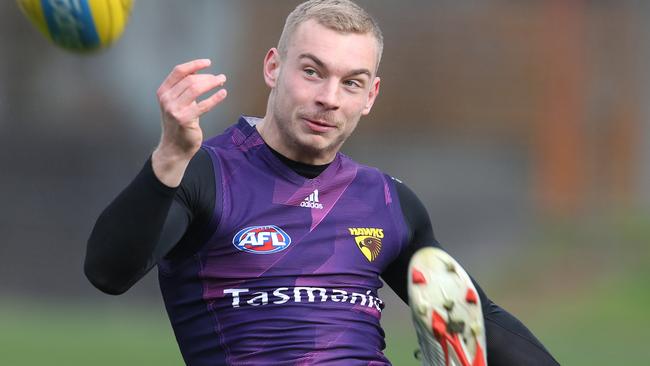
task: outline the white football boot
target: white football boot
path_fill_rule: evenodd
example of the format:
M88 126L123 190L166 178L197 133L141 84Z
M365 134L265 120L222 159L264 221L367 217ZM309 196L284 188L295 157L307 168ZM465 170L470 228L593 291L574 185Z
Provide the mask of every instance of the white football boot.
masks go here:
M420 347L422 364L426 366L487 366L485 334L483 318L479 296L469 276L451 256L439 248L427 247L419 250L414 254L409 265L408 280L409 301Z

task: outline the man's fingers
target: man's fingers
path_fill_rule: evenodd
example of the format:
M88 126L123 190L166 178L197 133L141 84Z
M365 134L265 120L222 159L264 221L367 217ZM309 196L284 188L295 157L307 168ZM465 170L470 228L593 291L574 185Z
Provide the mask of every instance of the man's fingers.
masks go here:
M198 121L199 118L205 113L209 111L225 99L227 95L227 91L225 89L221 89L209 97L197 103L193 103L173 113L172 114L175 119L180 126L187 126Z
M188 75L192 74L202 69L209 67L212 61L208 59L196 59L198 60L193 60L186 63L175 66L171 72L163 82L158 90L158 95L159 97L166 92L184 78Z
M211 110L215 106L224 100L227 96L227 89L221 89L209 97L196 104L196 107L200 115L205 113Z
M160 104L163 111L172 115L187 108L193 104L199 96L213 89L221 86L225 83L226 79L225 75L199 74L194 74L187 76L164 94L160 98Z
M223 89L216 92L200 102L197 100L201 95L224 85L226 81L226 76L222 74L218 75L208 74L197 74L196 72L211 65L209 59L200 59L176 66L163 83L157 93L163 115L163 122L184 126L198 122L198 118L225 99L227 92Z
M213 89L223 86L226 81L226 76L222 74L218 75L204 74L190 75L186 78L187 82L183 91L178 96L176 102L181 106L189 104L197 99L201 95ZM174 94L177 90L172 90L169 94ZM180 88L181 83L178 84Z

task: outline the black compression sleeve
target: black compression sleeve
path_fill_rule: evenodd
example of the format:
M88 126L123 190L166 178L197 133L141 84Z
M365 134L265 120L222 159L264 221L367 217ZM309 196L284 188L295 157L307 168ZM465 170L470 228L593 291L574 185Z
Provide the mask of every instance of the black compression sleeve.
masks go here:
M149 271L159 260L170 252L182 238L190 241L198 238L203 226L209 221L214 203L215 191L213 171L209 155L201 149L189 164L180 187L170 188L162 184L156 177L148 160L138 175L109 205L99 217L88 240L84 270L87 277L93 285L102 291L111 294L120 294L126 291Z
M396 293L405 303L408 303L407 284L407 271L410 260L413 255L418 249L428 246L439 246L433 232L432 225L426 209L422 203L409 187L402 183L395 181L402 211L408 232L408 246L401 251L399 256L392 262L382 274L383 279Z
M488 365L493 366L552 366L559 365L536 337L515 317L491 301L480 286L472 279L481 300L486 333ZM382 274L382 278L397 294L404 302L408 303L407 284L407 272L409 263L412 256L418 249L428 246L441 247L434 236L430 219L426 209L415 193L404 184L396 181L396 187L405 221L408 228L409 238L408 245Z
M129 288L153 266L153 252L160 236L161 230L177 189L169 188L158 181L153 172L149 159L138 175L101 214L94 227L88 242L84 270L91 283L104 292L111 294L121 294Z

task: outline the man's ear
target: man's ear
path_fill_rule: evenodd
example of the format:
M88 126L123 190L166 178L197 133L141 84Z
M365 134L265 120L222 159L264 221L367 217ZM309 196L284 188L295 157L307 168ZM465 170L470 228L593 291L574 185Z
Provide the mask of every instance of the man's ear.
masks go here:
M380 79L379 77L375 77L368 93L368 98L365 106L362 112L364 116L369 114L374 103L379 93L380 85Z
M271 88L274 88L276 85L280 70L281 62L279 51L275 48L271 48L267 53L265 57L264 62L263 70L265 83Z

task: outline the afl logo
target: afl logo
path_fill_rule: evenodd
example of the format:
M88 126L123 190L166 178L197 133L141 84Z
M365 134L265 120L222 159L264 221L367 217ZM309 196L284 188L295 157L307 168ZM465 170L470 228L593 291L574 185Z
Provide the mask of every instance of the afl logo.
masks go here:
M256 254L269 254L278 252L287 248L291 243L291 239L289 235L280 228L274 225L269 225L265 226L255 226L246 228L238 232L233 239L233 245L239 250Z

